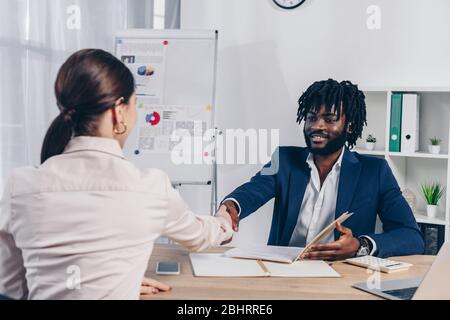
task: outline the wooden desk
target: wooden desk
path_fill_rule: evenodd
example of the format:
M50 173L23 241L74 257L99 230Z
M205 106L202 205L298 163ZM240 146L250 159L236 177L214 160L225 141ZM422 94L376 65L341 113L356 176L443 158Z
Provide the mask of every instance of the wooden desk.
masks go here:
M377 297L351 287L354 283L364 282L373 275L363 268L352 266L342 262L333 263L332 267L343 277L339 278L325 279L266 278L195 278L193 274L188 252L180 246L174 246L156 245L150 260L146 276L165 283L173 287L172 292L164 293L145 299L154 300L232 300L300 300L304 299L323 300L330 300L341 299L346 300L377 299ZM409 262L415 265L408 271L395 274L381 274L381 280L392 280L396 279L423 276L429 268L434 260L433 256L413 256L394 258L400 261ZM181 276L160 276L155 274L157 261L178 261L181 265ZM225 248L218 248L207 252L225 252Z

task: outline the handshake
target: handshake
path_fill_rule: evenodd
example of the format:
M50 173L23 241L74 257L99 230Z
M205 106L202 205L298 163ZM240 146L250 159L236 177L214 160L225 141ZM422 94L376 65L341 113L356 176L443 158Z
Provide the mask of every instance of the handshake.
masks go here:
M239 218L238 207L236 203L230 200L226 200L228 201L223 202L218 211L216 214L216 216L225 218L230 224L231 225L234 232L238 232L239 230ZM224 245L229 243L232 241L232 237L229 240L221 244Z

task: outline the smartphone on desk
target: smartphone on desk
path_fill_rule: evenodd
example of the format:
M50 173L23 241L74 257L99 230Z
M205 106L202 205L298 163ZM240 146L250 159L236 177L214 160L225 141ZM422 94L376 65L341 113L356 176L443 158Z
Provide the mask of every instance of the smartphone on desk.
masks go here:
M180 263L178 262L157 262L156 274L161 275L180 275Z

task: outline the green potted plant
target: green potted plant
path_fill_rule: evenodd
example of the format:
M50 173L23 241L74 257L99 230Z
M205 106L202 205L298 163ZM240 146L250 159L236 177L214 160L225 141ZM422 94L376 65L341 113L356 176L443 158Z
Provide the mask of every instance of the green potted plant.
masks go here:
M430 138L429 152L432 154L439 154L440 152L440 145L442 141L442 140L436 137L432 138Z
M427 204L427 214L429 218L436 218L437 214L438 203L440 199L441 199L445 192L445 188L440 185L442 184L438 183L433 183L431 184L424 184L421 186L423 194Z
M371 134L367 137L366 142L366 149L370 151L376 150L375 149L375 147L377 139L372 135Z

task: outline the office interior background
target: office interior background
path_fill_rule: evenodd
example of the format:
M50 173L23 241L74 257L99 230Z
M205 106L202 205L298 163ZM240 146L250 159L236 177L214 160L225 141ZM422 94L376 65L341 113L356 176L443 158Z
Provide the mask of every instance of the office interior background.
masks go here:
M168 29L215 29L219 31L219 49L217 78L216 127L224 128L280 129L280 145L304 145L302 129L296 122L297 100L310 84L317 80L327 79L350 80L365 89L368 100L369 126L364 134L374 133L380 141L374 156L387 157L403 187L409 187L415 194L420 210L425 208L418 186L427 177L434 177L447 186L449 173L448 157L450 106L450 1L444 0L308 0L297 10L282 10L269 0L2 0L0 4L0 153L0 190L14 167L39 165L39 154L45 132L57 112L53 91L53 85L57 70L70 54L81 48L94 47L114 52L114 36L118 31L129 28ZM428 138L436 136L442 139L441 156L396 157L389 154L385 147L387 98L390 91L418 91L422 98L420 147L426 151ZM234 243L267 243L273 203L269 203L255 214L242 222L240 232L234 239ZM218 174L219 200L257 172L261 165L219 165ZM209 215L209 189L200 186L179 189L194 211ZM449 215L447 194L441 204L441 211L436 219L429 220L418 212L419 222L438 227L441 237L446 228L448 238ZM81 28L69 29L66 24L73 5L81 10ZM381 25L374 29L368 28L369 8L373 4L380 8Z

